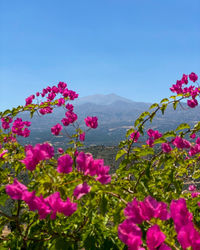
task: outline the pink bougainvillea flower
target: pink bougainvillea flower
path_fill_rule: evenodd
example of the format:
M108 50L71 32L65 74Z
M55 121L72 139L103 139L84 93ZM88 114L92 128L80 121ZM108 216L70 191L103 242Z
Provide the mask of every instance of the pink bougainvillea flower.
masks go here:
M73 105L68 103L66 106L67 109L72 112L74 108L74 106Z
M190 135L191 140L192 139L195 139L196 138L196 134L194 133Z
M170 145L168 144L170 143L162 143L161 148L162 146L162 151L165 153L169 153L172 149Z
M198 80L198 76L193 72L189 75L189 79L194 82L196 82Z
M165 235L160 229L158 225L154 225L150 227L147 231L146 241L148 249L151 250L159 249L159 248L164 241L166 237Z
M129 246L130 249L139 249L142 243L142 232L140 228L130 219L126 219L125 221L118 226L118 236L120 240L128 246Z
M79 137L80 141L84 141L85 139L85 132L84 132L80 134Z
M65 151L61 148L58 148L58 153L63 154L64 152Z
M0 153L0 159L3 159L3 156L9 151L7 150L2 150L4 151Z
M10 128L10 123L12 123L12 121L13 121L11 117L5 117L1 118L1 120L3 129L7 129Z
M36 166L40 161L45 160L51 159L54 155L54 150L53 146L48 143L43 143L45 144L36 144L34 148L32 145L27 145L25 148L26 156L24 160L21 160L21 162L25 164L27 169L31 171L33 171L36 167Z
M74 190L73 195L78 199L79 199L86 194L90 192L91 188L85 181L83 184L81 184L77 185L75 189Z
M18 182L17 178L16 180L15 178L13 184L7 185L6 186L6 192L12 199L17 200L21 200L24 192L25 190L26 192L27 188L26 186L19 182Z
M187 100L187 105L192 108L194 108L198 105L198 101L195 99L190 99L192 100Z
M73 160L70 155L66 154L62 156L61 155L58 159L57 166L57 171L60 173L70 173L72 170Z
M190 194L192 195L191 196L192 198L196 198L196 197L200 196L200 192L194 192Z
M189 185L188 190L191 191L195 191L196 190L196 186L193 184L191 185Z
M60 132L62 129L62 125L58 123L59 124L57 124L51 128L51 130L52 134L56 135L56 136L60 134Z
M65 201L61 201L60 204L59 210L58 212L62 213L66 216L69 216L73 214L77 209L77 203L72 203L68 197L67 196L67 200Z
M57 106L63 106L61 105L65 104L65 99L63 98L59 98L58 101Z
M154 143L154 139L150 138L146 141L147 146L148 145L150 146L148 147L153 147Z
M12 128L12 132L17 135L19 136L28 137L30 133L30 132L31 131L26 128L25 127L25 126L29 127L31 124L31 122L27 121L22 121L22 119L21 118L17 118L13 123Z
M190 222L187 224L182 226L179 231L177 236L178 240L180 243L182 248L185 249L189 247L192 247L192 249L197 250L199 249L200 243L200 234L195 228L192 222Z
M94 160L91 154L85 154L84 152L80 152L76 159L78 172L79 171L85 174L83 175L88 175L93 176L97 175L97 176L96 180L100 182L102 184L106 184L110 182L111 181L111 177L108 173L110 168L109 166L104 166L104 162L103 159L96 159Z
M145 219L145 218L142 213L142 210L140 206L140 201L136 201L138 200L135 198L134 199L132 202L128 202L128 203L125 209L124 210L124 214L127 218L131 219L134 223L139 224L141 224Z
M192 213L190 213L187 209L186 203L185 199L181 198L178 200L173 200L170 205L170 208L171 216L174 222L175 228L177 232L178 233L182 227L186 225L192 221L193 217Z
M181 149L186 148L190 148L191 147L191 143L185 139L181 138L180 136L176 136L176 137L173 141L173 145L178 148Z
M29 97L25 99L26 103L25 106L32 104L32 102L35 97L36 96L33 95L29 96Z
M64 82L59 82L58 85L58 89L60 90L64 90L67 86L68 85Z
M149 196L147 196L144 200L143 202L140 202L141 210L142 208L142 213L145 219L145 220L149 220L154 217L155 218L160 218L162 220L166 220L170 218L170 216L167 208L167 204L163 202L159 202L154 199L153 197Z
M182 79L181 80L183 84L187 84L188 82L188 75L183 74Z
M97 128L98 124L98 118L96 117L89 117L88 115L88 117L84 119L86 126L87 126L94 129Z
M130 137L133 141L134 142L136 143L138 140L140 136L140 133L137 131L133 132L131 135L130 133Z

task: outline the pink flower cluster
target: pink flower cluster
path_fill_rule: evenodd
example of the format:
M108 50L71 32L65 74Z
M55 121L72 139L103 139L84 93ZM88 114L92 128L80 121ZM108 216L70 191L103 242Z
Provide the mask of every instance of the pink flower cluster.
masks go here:
M51 128L51 130L52 134L57 135L55 136L59 135L62 129L62 125L58 123L59 124L57 124Z
M73 111L73 105L67 104L66 107L68 110L65 114L66 118L64 118L63 117L62 122L64 126L68 126L70 124L74 123L77 119L77 117L78 119L77 114L76 115Z
M25 106L32 104L32 101L35 99L35 95L32 95L25 99L26 103Z
M142 240L142 232L139 226L135 224L140 224L144 221L149 221L153 218L158 218L162 220L166 220L170 218L170 215L167 208L167 204L163 202L158 202L150 196L147 196L143 202L139 201L135 198L132 202L129 202L127 206L124 210L124 214L127 219L123 223L119 225L118 230L118 235L121 241L122 241L129 246L129 249L145 249L141 248ZM164 242L166 237L160 230L159 225L155 225L148 229L146 242L147 242L148 249L170 249Z
M106 184L110 182L111 180L111 176L109 175L109 171L110 167L108 166L104 166L104 160L102 159L93 159L92 155L90 154L85 154L84 152L80 152L78 155L76 160L77 166L78 171L82 172L85 175L93 176L97 175L96 180L100 182L102 184Z
M97 128L98 124L98 118L96 117L91 117L89 116L84 119L86 126L94 129Z
M179 241L183 249L185 249L191 246L193 250L198 250L200 245L200 233L196 230L192 221L193 217L191 213L187 210L186 201L182 198L178 199L180 200L174 200L172 201L170 206L171 216L174 222L175 227L177 234L178 241Z
M137 131L136 131L131 134L130 135L131 140L134 140L132 141L136 143L138 140L140 136L140 133Z
M0 153L0 159L3 159L3 156L9 151L7 150L2 150L4 151Z
M25 164L27 169L31 171L35 170L36 166L39 162L43 160L47 160L53 157L54 155L54 150L53 145L52 147L49 143L45 143L43 144L36 144L34 148L32 145L30 145L26 146L25 149L26 156L24 160L21 160L21 162Z
M85 181L83 184L81 184L77 185L75 189L74 190L73 194L77 199L77 200L79 199L86 194L90 192L91 188Z
M186 94L192 97L192 99L187 101L188 106L192 108L196 107L198 105L198 101L195 99L200 92L200 89L197 87L191 85L191 86L183 88L184 83L185 84L188 84L188 75L183 74L182 78L181 80L177 80L176 84L171 87L170 89L171 91L176 93L177 94ZM189 79L193 82L196 82L198 80L198 76L193 72L189 75Z
M15 134L19 136L28 137L30 134L30 130L26 127L29 127L31 124L31 122L27 121L22 121L22 119L21 118L17 118L13 123L12 126L12 130L13 134Z
M1 118L1 120L3 129L9 129L10 127L10 123L12 123L12 118L10 117L5 117Z
M56 192L45 198L41 195L39 197L35 195L35 191L30 192L28 191L26 186L22 184L15 179L13 183L14 184L8 185L6 187L6 191L7 193L12 199L17 200L22 200L26 203L28 204L30 211L34 211L38 209L39 219L45 219L50 213L50 217L52 220L56 219L56 215L57 213L61 213L65 215L65 216L69 216L73 214L77 209L77 205L76 203L72 203L68 197L66 201L62 200L59 192Z
M146 141L147 145L150 145L148 146L153 147L154 143L155 140L160 138L161 136L162 138L162 134L158 132L160 131L156 130L149 129L147 132L147 133L149 137L150 138Z
M129 202L127 206L124 210L124 213L127 219L119 225L118 230L118 235L121 241L128 245L130 249L144 249L141 247L142 243L142 230L135 224L140 224L144 221L149 221L153 218L158 218L162 220L167 220L170 218L172 218L174 222L176 233L177 231L177 238L183 249L190 247L195 250L198 250L200 245L200 233L196 230L194 225L192 221L193 217L191 213L187 209L186 202L182 197L178 200L173 200L170 205L170 213L168 212L167 205L163 202L157 202L153 197L147 196L143 202L135 200L136 198L131 202ZM152 225L147 231L146 237L146 241L148 249L152 250L154 249L165 250L172 249L164 243L166 237L161 231L158 225Z

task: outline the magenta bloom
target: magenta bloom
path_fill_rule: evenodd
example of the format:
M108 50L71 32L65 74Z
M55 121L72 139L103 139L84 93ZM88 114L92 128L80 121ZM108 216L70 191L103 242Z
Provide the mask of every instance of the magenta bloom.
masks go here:
M27 121L22 121L22 119L21 118L17 118L13 123L12 128L12 132L17 135L19 136L28 137L30 133L30 132L31 131L26 128L25 127L25 126L29 127L31 124L31 122Z
M77 209L77 203L72 203L68 197L67 196L67 200L66 201L62 201L60 204L59 212L64 214L65 216L69 216L73 214Z
M129 202L124 210L124 214L127 218L131 219L134 223L139 224L141 224L145 219L144 215L142 214L142 210L140 206L140 201L136 201L138 200L135 198L134 199L132 202Z
M90 192L91 188L85 181L83 184L80 184L77 186L76 187L74 190L73 195L78 199L79 199L86 194Z
M140 228L135 224L132 222L133 221L128 219L126 220L118 226L118 236L120 240L128 246L129 246L130 249L137 249L141 246L142 242L142 232Z
M58 153L63 154L64 152L65 151L61 148L58 148Z
M3 129L6 129L10 128L10 123L12 122L12 118L8 117L5 117L1 118L1 120Z
M26 106L32 104L32 102L35 97L36 96L33 95L29 96L29 97L25 99L26 103L25 107Z
M80 141L84 141L85 139L85 132L84 132L80 134L79 137Z
M186 202L185 199L181 198L178 200L173 200L170 205L170 208L171 216L174 222L175 228L177 232L178 233L182 227L186 225L192 221L193 217L191 213L187 210Z
M73 105L68 103L66 106L67 109L72 112L74 108L74 106Z
M109 175L109 171L110 167L108 166L104 166L104 162L103 159L96 159L94 160L91 154L85 154L84 152L80 152L77 157L76 159L77 165L77 170L85 174L86 175L94 176L97 175L97 176L96 180L103 184L106 184L110 182L111 180L111 176Z
M147 232L147 237L146 241L148 249L151 250L158 249L164 241L166 237L165 235L160 229L158 225L154 225L150 227Z
M88 117L84 119L86 126L87 126L94 129L97 128L98 124L98 118L96 117L89 117L88 115Z
M58 165L57 170L60 173L70 173L72 170L73 160L70 155L66 154L64 155L59 157L58 160L57 167Z
M133 132L130 136L130 138L134 141L132 142L137 142L140 136L140 133L137 131Z
M31 144L25 147L26 156L24 160L21 160L21 162L25 164L27 169L31 171L33 171L36 167L36 166L40 161L45 160L51 159L54 155L54 150L53 145L52 147L49 143L46 143L42 144L36 144L34 148Z
M196 186L192 184L191 186L190 184L188 190L191 191L195 191L196 190Z
M52 134L57 135L55 136L59 135L59 134L62 129L62 125L60 125L59 123L57 124L51 128L51 130Z
M162 146L162 151L165 153L169 153L172 149L170 145L168 144L170 143L162 143L161 148Z
M192 108L194 108L198 105L198 101L195 99L190 99L192 100L187 100L187 105Z
M178 148L181 149L186 148L190 148L191 146L190 142L185 139L182 138L178 136L177 135L173 142L173 145Z
M198 76L193 72L189 75L189 79L194 82L196 82L198 80Z
M192 249L197 250L199 249L200 243L200 234L195 228L192 222L190 222L186 225L183 225L179 231L178 234L177 238L181 245L183 249L185 249L189 247L192 247Z
M21 200L24 192L25 191L27 190L27 187L19 182L18 183L17 179L14 179L14 180L13 184L9 185L6 185L6 192L12 199L17 200Z
M1 152L0 155L0 159L3 159L3 156L9 151L7 150L3 150L2 154Z
M196 134L194 133L195 134L191 134L190 137L191 139L195 139L196 138Z

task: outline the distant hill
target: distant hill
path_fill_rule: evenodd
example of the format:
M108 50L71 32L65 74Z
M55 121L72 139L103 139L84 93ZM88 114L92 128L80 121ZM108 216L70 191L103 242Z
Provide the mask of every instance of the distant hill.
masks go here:
M115 145L125 138L125 134L127 129L133 126L134 122L142 112L148 110L151 104L143 102L135 102L120 96L113 94L107 95L96 95L80 98L76 101L71 103L75 106L74 110L77 114L79 124L84 128L86 128L84 124L84 118L87 116L97 116L99 125L97 129L91 130L87 133L85 143L88 145ZM30 138L25 139L26 143L33 143L33 144L48 140L58 146L63 146L66 142L66 137L63 135L56 137L51 134L50 128L57 123L61 123L61 119L65 116L65 110L61 108L56 108L53 114L49 114L42 117L35 115L32 119L31 134ZM196 121L200 120L200 108L198 107L194 109L188 108L186 104L182 102L182 109L179 105L175 112L172 107L168 108L164 116L160 113L155 118L152 124L148 123L146 127L149 128L158 129L162 132L167 130L174 129L180 123L186 122L192 124ZM74 131L70 126L66 128L70 133ZM23 119L30 119L27 115L23 115Z

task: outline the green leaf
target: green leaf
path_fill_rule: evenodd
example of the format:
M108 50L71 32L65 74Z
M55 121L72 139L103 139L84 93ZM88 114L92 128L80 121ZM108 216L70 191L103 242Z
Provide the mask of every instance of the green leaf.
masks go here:
M154 143L155 144L167 142L166 141L164 138L159 138L155 140Z
M150 121L151 123L153 119L156 114L156 112L153 112L150 116Z
M149 109L153 109L160 106L159 105L158 103L155 103L151 105Z
M162 137L163 138L175 137L176 135L177 134L173 131L169 131L165 133L164 133Z
M176 98L176 96L170 96L170 98L175 100Z
M108 202L104 194L103 195L101 199L100 206L100 210L103 216L105 216L105 215L107 211L107 206Z
M132 128L128 130L126 134L126 137L130 136L130 134L132 134L135 130Z
M146 111L144 112L142 112L139 118L140 119L142 119L149 115L150 115L150 113Z
M8 116L7 115L12 113L12 111L8 109L4 111L2 117Z
M136 126L143 122L144 119L139 117L138 120L137 118L134 124L135 127L138 127Z
M197 179L200 178L200 169L199 169L197 170L196 170L192 177L193 179Z
M168 98L165 98L161 100L160 103L162 103L169 102Z
M126 150L124 149L120 150L119 150L117 154L115 159L116 161L123 156L126 152Z
M200 130L200 122L198 122L198 123L194 125L194 127L195 131Z
M174 101L173 103L173 107L175 111L176 110L178 103L178 101Z
M185 123L183 123L179 125L175 131L186 129L190 129L190 128L189 124Z
M4 206L7 199L9 198L7 194L1 194L0 197L0 205Z
M134 150L132 151L136 152L136 155L141 157L144 156L151 154L152 156L154 153L154 149L149 147L145 147L147 148L134 148Z
M163 104L160 109L161 109L162 114L164 115L164 113L168 105L169 104Z

